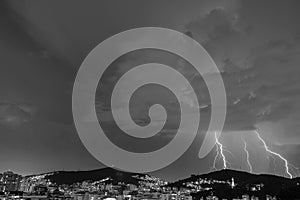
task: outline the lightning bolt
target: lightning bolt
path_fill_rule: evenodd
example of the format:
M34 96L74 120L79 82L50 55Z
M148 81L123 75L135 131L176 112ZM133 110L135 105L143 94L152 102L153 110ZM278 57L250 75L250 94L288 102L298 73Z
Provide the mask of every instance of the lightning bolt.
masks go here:
M226 159L224 152L225 151L224 148L223 144L220 142L216 131L215 134L215 139L217 146L217 153L214 160L213 167L214 169L218 169L216 168L216 164L218 157L221 157L223 162L223 169L227 169L228 167L229 162Z
M249 157L249 152L247 148L247 144L245 139L243 137L244 146L244 150L246 154L246 158L249 170L250 173L254 172L253 171L252 165L249 158L250 156Z
M263 139L262 138L258 132L259 131L255 131L256 134L258 138L263 144L266 151L272 155L278 156L280 159L284 161L285 165L285 171L289 178L293 178L293 177L289 170L289 164L287 160L279 154L270 150Z
M218 159L220 155L219 150L219 145L217 145L216 153L217 151L217 153L214 159L213 166L212 168L215 170L217 170L216 163L217 163L217 159Z

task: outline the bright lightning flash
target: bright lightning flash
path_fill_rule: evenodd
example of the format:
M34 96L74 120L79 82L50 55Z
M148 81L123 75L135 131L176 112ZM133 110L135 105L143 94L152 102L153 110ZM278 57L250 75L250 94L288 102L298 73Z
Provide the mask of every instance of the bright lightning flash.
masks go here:
M287 160L279 154L270 150L266 144L265 142L257 131L254 132L256 133L258 138L263 144L266 151L272 155L276 155L277 156L282 160L284 161L285 165L285 171L289 178L293 178L293 177L289 170L289 164Z
M227 161L225 156L224 153L224 147L221 142L220 142L216 131L215 134L215 139L217 146L217 153L214 160L213 167L214 169L218 169L216 167L217 158L220 157L222 158L223 164L223 169L227 169L228 167L229 162Z
M219 151L220 153L219 146L218 144L217 146L217 150L216 151L217 153L214 159L213 165L213 169L216 170L217 170L216 163L217 163L217 159L218 159L220 155Z
M250 161L249 154L247 147L247 144L244 138L243 137L244 145L244 150L246 154L246 158L249 170L250 173L254 172L253 171L252 165Z

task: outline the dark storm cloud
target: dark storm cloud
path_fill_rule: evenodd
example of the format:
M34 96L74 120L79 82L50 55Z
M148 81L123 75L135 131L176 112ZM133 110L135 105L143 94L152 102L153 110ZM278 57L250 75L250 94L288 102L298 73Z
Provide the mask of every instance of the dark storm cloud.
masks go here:
M276 135L288 145L293 142L299 143L300 100L299 67L299 41L300 26L298 22L300 5L298 1L171 1L144 2L138 1L86 1L47 1L39 2L27 1L21 2L12 0L1 4L1 42L0 49L1 53L0 94L1 102L6 102L0 106L1 131L5 133L1 135L1 152L8 152L15 141L16 135L20 135L28 143L19 142L20 146L10 155L18 157L21 161L11 161L1 168L11 168L21 163L27 170L43 171L60 168L78 166L94 168L100 165L89 156L80 142L72 123L71 102L71 92L75 74L83 59L92 48L108 37L121 31L136 27L147 26L159 26L171 28L185 32L201 43L212 56L222 73L228 97L228 110L225 131L253 130L263 122L277 123L285 129ZM191 171L205 170L209 169L210 157L206 158L205 164L199 160L195 161L200 144L198 138L189 151L168 169L179 176L189 175ZM201 78L186 70L184 61L167 57L158 57L166 60L189 78L193 85L201 94L201 119L205 122L209 120L210 106L209 95L204 91L206 87ZM111 82L127 66L139 62L133 57L128 57L119 63L118 71L110 74ZM104 113L109 111L108 100L97 101L96 109ZM16 124L23 122L16 130L4 125L9 117ZM162 135L171 138L176 131L170 126ZM282 152L286 155L290 152L296 151L297 147L283 148ZM187 162L194 162L198 164L182 170L182 166ZM194 105L186 92L184 100L187 104ZM109 124L112 116L106 116L102 118ZM21 155L24 148L27 155L22 160ZM32 163L46 163L34 168L34 164L27 164ZM144 54L138 54L136 57L146 59ZM153 57L158 54L150 53L145 56ZM6 155L0 154L0 158L7 159ZM108 85L102 92L110 89ZM291 159L298 160L294 154ZM274 150L281 147L274 145Z
M1 171L8 168L25 173L47 171L64 168L96 168L101 166L86 151L80 141L72 124L71 101L71 93L76 71L80 65L82 60L93 47L106 38L121 31L130 28L144 26L165 26L177 29L187 20L200 11L207 8L206 3L200 7L194 7L203 3L196 1L183 7L181 1L172 1L172 7L169 2L156 2L155 4L148 2L133 1L130 3L122 1L115 2L109 1L105 3L96 1L85 2L77 1L60 2L56 1L49 1L41 3L33 2L1 1L1 41L0 49L1 53L0 84L1 92L0 97L2 102L34 105L39 110L30 121L15 128L1 126L1 152L9 152L9 154L1 154L0 159L8 161L1 165ZM9 113L6 109L1 113L7 117ZM15 144L18 148L10 150ZM21 111L18 107L14 107L17 111Z
M195 39L202 44L214 59L220 70L223 70L224 67L229 65L242 65L243 60L245 55L240 54L239 44L244 42L245 39L248 35L250 30L249 25L241 19L239 14L238 9L234 10L224 9L226 8L219 8L213 9L203 16L197 18L186 25L186 29L192 34L194 39ZM229 48L232 51L228 51ZM245 49L241 50L244 51Z
M185 22L196 16L216 4L231 8L235 7L236 1L230 0L226 3L221 0L211 1L202 1L193 0L184 6L180 0L170 1L141 2L136 0L132 1L121 1L117 0L111 1L90 1L82 2L77 0L73 1L48 1L36 3L32 1L21 2L14 1L6 1L7 3L18 16L21 20L17 21L20 26L39 44L46 48L56 57L65 61L72 67L78 68L84 58L90 51L96 45L112 35L131 28L146 26L152 26L167 27L175 29L179 29L183 26Z
M199 38L201 43L205 45L212 42L211 46L212 45L229 40L233 38L237 37L242 30L239 24L238 17L237 15L226 10L222 8L214 9L207 14L205 16L195 20L186 25L186 27L192 34L194 38Z
M24 19L10 8L4 1L1 1L0 7L1 11L0 24L0 99L0 152L0 158L1 162L0 171L11 169L17 172L24 173L32 173L48 171L55 169L70 169L72 163L79 168L88 168L85 166L97 166L98 162L93 159L86 151L82 145L75 131L72 122L71 103L71 96L72 84L76 71L66 66L66 63L55 57L49 50L36 42L28 33L23 26L27 25Z
M283 37L284 33L269 35L266 39L264 33L259 33L262 23L254 23L246 17L249 11L244 12L245 8L243 2L239 8L233 12L222 8L213 9L205 15L193 21L187 25L188 32L197 40L205 46L214 59L218 66L225 73L222 73L227 93L228 101L228 111L225 126L225 130L232 130L255 129L255 125L264 121L277 121L286 117L293 112L299 112L295 109L298 101L299 88L296 77L299 77L299 71L297 55L299 54L299 47L295 39L287 37ZM254 10L259 6L253 4L250 8ZM285 31L293 35L293 28ZM267 2L262 4L267 7ZM256 41L252 41L254 35ZM267 12L266 15L272 15Z
M35 114L37 109L34 106L26 104L22 104L4 103L0 103L0 124L6 126L18 126L31 120L34 115Z

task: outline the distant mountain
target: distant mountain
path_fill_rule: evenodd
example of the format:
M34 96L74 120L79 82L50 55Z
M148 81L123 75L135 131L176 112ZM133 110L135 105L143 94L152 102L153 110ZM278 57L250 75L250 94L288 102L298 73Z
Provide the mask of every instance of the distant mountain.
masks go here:
M172 187L192 189L190 185L191 182L200 184L202 188L205 188L209 190L198 190L191 194L196 199L200 199L213 193L215 195L221 198L232 199L235 197L240 197L244 194L258 196L264 200L265 194L276 196L283 200L300 199L300 178L290 179L273 175L261 174L252 174L247 172L225 169L227 170L222 170L200 175L192 175L188 178L171 183L167 186ZM52 183L56 183L57 185L78 183L85 181L104 181L108 183L118 184L120 182L131 184L138 185L140 180L145 178L146 174L126 172L110 168L103 168L89 171L61 171L29 176L36 178L49 179ZM257 185L262 185L261 189L254 191L250 189ZM228 183L234 178L235 186L232 188ZM201 180L207 180L202 183Z
M232 188L228 185L222 185L217 183L210 185L211 189L210 191L199 192L198 195L208 195L212 190L214 194L218 194L221 196L226 194L228 199L235 195L250 194L262 195L266 194L275 195L279 196L282 195L286 196L290 194L300 196L300 178L291 179L274 175L262 174L252 174L247 172L225 169L227 170L222 170L200 175L193 175L188 178L174 182L169 184L169 186L178 188L182 187L186 187L187 183L193 182L197 181L201 179L211 180L226 181L231 181L232 177L236 185L238 185L234 188ZM263 188L261 191L251 192L251 186L256 184L263 184ZM282 198L280 199L286 199L290 200L294 198Z
M171 183L171 185L176 186L180 186L183 184L182 183L194 181L198 180L199 178L204 179L220 180L221 181L231 180L231 178L234 178L235 183L239 184L240 185L245 184L249 184L262 183L267 186L268 185L272 184L274 188L274 186L275 182L277 185L288 185L292 184L293 185L296 183L300 183L300 178L297 178L291 179L279 176L267 174L253 174L246 172L242 171L238 171L229 169L224 169L226 170L215 171L207 174L197 175L192 175L191 177Z
M210 195L212 193L219 197L223 197L227 199L233 199L233 197L240 197L244 194L259 196L263 198L267 194L277 196L284 200L300 199L300 178L290 179L273 175L261 174L252 174L247 172L225 169L227 170L222 170L200 175L192 175L188 178L171 183L167 186L171 187L184 188L190 187L188 183L194 183L198 181L202 188L210 188L207 190L201 190L192 194L196 199L201 199L201 197ZM103 180L106 182L116 184L123 182L127 184L131 183L132 184L137 185L140 180L145 178L146 174L126 172L110 168L104 168L88 171L59 171L37 175L27 176L37 178L48 179L53 183L60 185L78 183L85 181L98 181ZM261 190L254 191L250 188L256 185L263 185ZM233 178L236 186L233 189L228 183ZM198 180L207 180L202 183ZM210 183L206 182L211 179Z
M49 179L50 181L59 185L64 184L71 184L79 182L88 181L98 181L103 179L110 178L110 182L117 184L119 182L129 183L137 185L139 180L136 176L144 176L146 175L135 173L133 173L121 171L111 168L101 168L103 169L99 169L87 171L58 171L45 174L39 174L44 176L45 179Z

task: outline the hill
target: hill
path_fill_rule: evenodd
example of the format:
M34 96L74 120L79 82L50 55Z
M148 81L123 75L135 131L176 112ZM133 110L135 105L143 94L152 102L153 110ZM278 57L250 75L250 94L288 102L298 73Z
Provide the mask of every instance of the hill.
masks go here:
M139 180L136 176L144 176L146 175L135 173L133 173L121 171L111 168L101 168L103 169L99 169L87 171L57 171L49 173L41 174L38 176L44 176L45 179L49 179L52 183L56 183L58 185L67 184L71 184L79 182L88 181L97 181L102 180L107 178L111 178L110 179L109 181L115 184L119 182L125 182L123 183L133 184L137 185ZM35 176L37 175L33 175L31 176Z
M274 175L264 174L252 174L247 172L225 169L227 170L222 170L200 175L193 175L188 178L174 182L169 184L169 186L174 187L181 188L188 187L189 183L194 183L201 180L212 180L212 183L208 183L200 184L202 188L210 188L210 191L205 190L196 192L195 196L206 196L212 192L218 196L223 196L223 198L226 193L228 200L234 196L242 196L242 194L246 194L260 196L260 195L264 196L266 194L277 196L284 194L285 196L290 194L300 196L300 178L291 179ZM236 186L232 188L227 182L231 182L232 178ZM226 183L221 184L213 181L225 181ZM261 185L260 189L254 189L257 185ZM290 200L294 198L286 198Z

